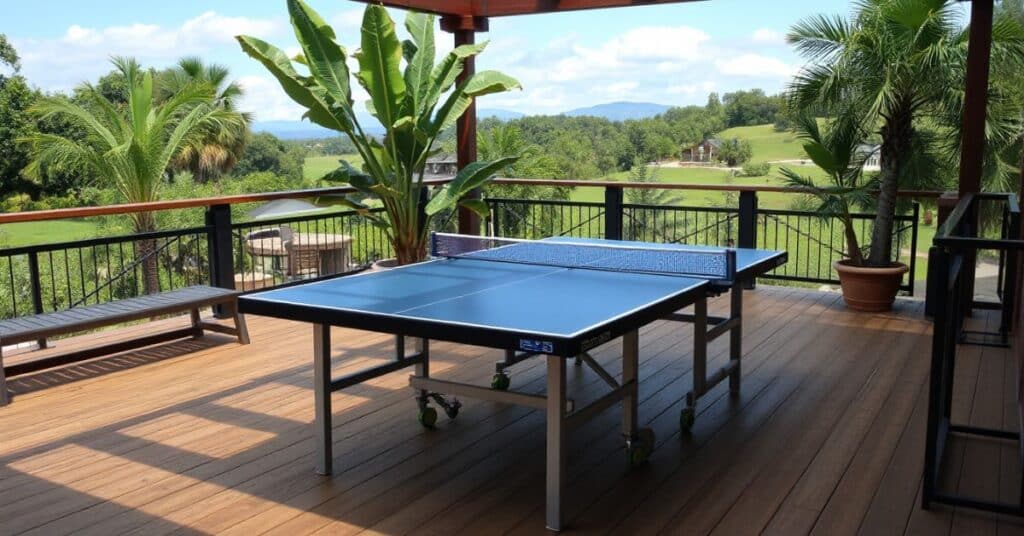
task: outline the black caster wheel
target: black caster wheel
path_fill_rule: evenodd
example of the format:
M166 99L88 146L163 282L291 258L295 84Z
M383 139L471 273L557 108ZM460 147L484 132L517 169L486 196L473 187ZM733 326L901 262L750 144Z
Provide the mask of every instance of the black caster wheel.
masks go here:
M639 466L647 462L654 448L655 440L655 435L652 429L648 428L643 428L638 431L635 437L627 441L627 451L629 464L634 467Z
M499 373L492 376L491 388L497 390L506 391L510 386L511 380L509 376L503 373Z
M447 405L444 409L446 414L449 419L455 419L458 415L459 411L461 407L461 403L457 400L453 400L451 404Z
M430 429L434 428L438 417L436 409L430 406L421 408L418 414L418 422L424 427Z
M680 427L683 432L687 432L691 430L695 422L695 412L694 408L689 408L689 407L682 410L680 414Z

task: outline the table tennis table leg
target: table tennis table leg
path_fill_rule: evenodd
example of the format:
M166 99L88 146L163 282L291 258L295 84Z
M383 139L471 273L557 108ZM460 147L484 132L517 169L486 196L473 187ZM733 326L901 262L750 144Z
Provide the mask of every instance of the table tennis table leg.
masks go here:
M415 365L415 375L419 377L430 378L429 367L429 345L427 340L422 338L416 338L414 347L415 351L422 359ZM425 397L429 394L427 390L420 390L419 397ZM403 343L401 358L405 358L404 351L404 345ZM404 341L404 336L398 336L400 340Z
M623 359L622 380L622 385L629 385L632 381L632 386L623 398L623 411L622 432L628 441L637 436L638 403L638 387L639 337L638 330L627 332L622 338L622 355Z
M546 443L546 525L548 529L559 531L563 527L562 508L562 494L566 480L567 468L566 431L565 421L566 415L566 359L560 356L547 355Z
M321 475L330 475L332 471L332 430L331 389L330 326L321 324L314 324L314 382L315 404L315 420L314 431L316 458L316 472Z
M730 360L734 365L729 378L730 393L735 395L740 392L742 374L741 369L742 341L742 318L744 283L738 282L732 286L730 298L730 317L736 319L736 323L730 330Z

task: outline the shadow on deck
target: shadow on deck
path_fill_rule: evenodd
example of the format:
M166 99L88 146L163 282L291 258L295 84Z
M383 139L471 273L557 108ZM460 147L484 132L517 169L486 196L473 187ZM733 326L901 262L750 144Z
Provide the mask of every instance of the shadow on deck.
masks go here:
M254 344L241 347L222 335L168 344L13 380L16 401L0 413L0 534L228 533L253 534L358 533L474 534L543 532L544 413L467 399L459 417L427 432L415 422L415 404L402 371L334 395L336 476L327 479L313 474L311 327L253 316L249 322ZM572 533L895 534L1024 533L1019 521L943 508L928 512L918 508L931 331L919 301L900 301L893 314L867 315L846 312L837 294L763 285L748 295L744 332L744 380L742 394L731 399L722 385L703 400L693 433L681 436L677 419L690 379L692 329L674 323L658 322L641 331L641 422L657 431L657 449L648 465L629 471L618 430L620 415L614 408L572 434L567 509ZM1015 428L1015 366L1008 351L970 346L960 352L955 418L963 423ZM1019 473L1015 443L979 442L951 444L947 487L986 497L1015 500ZM500 351L438 343L432 347L432 372L438 376L487 384ZM390 336L336 329L335 373L390 359ZM516 388L543 390L543 360L530 360L511 369ZM569 392L580 400L599 393L603 384L591 371L573 368ZM133 327L61 341L60 350L153 327ZM593 354L613 372L619 363L614 342ZM717 362L725 360L725 341L715 341L708 353ZM712 311L728 305L715 299Z

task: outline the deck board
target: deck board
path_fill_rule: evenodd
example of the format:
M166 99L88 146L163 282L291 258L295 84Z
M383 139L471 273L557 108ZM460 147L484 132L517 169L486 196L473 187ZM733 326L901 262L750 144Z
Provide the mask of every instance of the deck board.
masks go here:
M336 475L326 479L312 474L311 328L300 324L250 316L251 346L238 346L229 335L174 342L11 380L17 400L0 411L0 534L430 534L543 533L544 415L536 411L467 399L459 418L426 432L415 423L415 408L402 371L333 395ZM620 413L613 408L574 432L571 442L567 510L572 533L775 534L1023 534L1021 521L944 508L926 512L918 509L931 330L918 301L901 300L894 314L868 315L847 312L836 294L763 285L748 294L744 327L744 386L736 398L721 385L700 403L697 424L691 434L681 434L676 420L691 379L692 328L661 321L642 330L640 420L657 431L657 448L649 465L634 471L627 468L618 432ZM954 418L971 424L1015 428L1014 365L1007 350L965 346L957 365ZM951 444L945 485L962 492L1016 501L1018 461L1014 444L957 441ZM432 345L432 372L439 377L487 383L501 352L440 343ZM335 329L334 373L349 372L390 358L393 339L386 335ZM17 361L134 335L162 327L143 324L55 341L60 348L16 355ZM569 372L570 395L582 402L600 395L604 384L585 367ZM512 369L514 388L537 392L544 388L542 360L528 360ZM617 373L619 344L615 341L596 351L595 358ZM708 352L713 365L726 360L725 341L715 341ZM995 315L981 312L973 323L991 328ZM722 311L727 302L716 298L710 309Z

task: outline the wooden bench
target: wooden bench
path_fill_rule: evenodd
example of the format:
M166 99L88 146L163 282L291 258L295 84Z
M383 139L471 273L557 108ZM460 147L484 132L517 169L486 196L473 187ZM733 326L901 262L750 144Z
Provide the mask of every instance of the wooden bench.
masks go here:
M238 291L207 286L193 286L155 294L74 308L63 311L21 317L0 321L0 406L8 404L10 399L6 386L6 377L19 375L167 341L188 337L199 338L207 330L236 335L241 344L248 344L249 340L244 317L238 312L237 301ZM44 341L49 337L79 332L131 321L184 312L191 312L191 325L183 328L154 334L134 339L9 366L3 366L3 346L37 340ZM235 328L201 320L199 309L218 305L226 306L234 318Z

